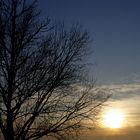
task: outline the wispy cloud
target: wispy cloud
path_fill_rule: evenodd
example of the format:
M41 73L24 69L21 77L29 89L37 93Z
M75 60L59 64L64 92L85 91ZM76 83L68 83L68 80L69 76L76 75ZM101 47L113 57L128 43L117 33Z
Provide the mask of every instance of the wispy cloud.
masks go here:
M112 95L112 97L110 98L115 99L120 99L129 98L137 96L140 96L140 83L134 83L132 84L116 84L102 85L101 87L102 89L106 89L106 91L110 92Z

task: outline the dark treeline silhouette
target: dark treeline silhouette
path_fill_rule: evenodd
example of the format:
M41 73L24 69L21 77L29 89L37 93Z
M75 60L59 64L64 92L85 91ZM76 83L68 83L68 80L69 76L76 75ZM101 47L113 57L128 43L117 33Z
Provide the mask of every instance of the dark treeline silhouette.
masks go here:
M68 28L66 28L64 24L52 23L49 18L42 22L41 21L40 13L36 9L36 1L30 2L26 0L1 0L0 3L0 124L1 132L5 140L36 140L44 136L53 137L60 139L68 138L68 135L73 135L81 129L86 120L94 118L99 106L108 98L93 90L91 86L84 84L84 86L79 83L84 83L83 72L85 65L83 65L82 61L88 49L89 34L76 24Z

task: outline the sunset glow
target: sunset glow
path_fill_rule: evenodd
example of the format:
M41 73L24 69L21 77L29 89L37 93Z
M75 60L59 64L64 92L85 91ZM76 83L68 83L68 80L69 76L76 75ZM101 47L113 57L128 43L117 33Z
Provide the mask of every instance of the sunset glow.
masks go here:
M112 110L114 109L110 110L105 114L104 120L104 124L106 127L113 128L118 128L122 127L122 126L124 119L124 113L118 110Z

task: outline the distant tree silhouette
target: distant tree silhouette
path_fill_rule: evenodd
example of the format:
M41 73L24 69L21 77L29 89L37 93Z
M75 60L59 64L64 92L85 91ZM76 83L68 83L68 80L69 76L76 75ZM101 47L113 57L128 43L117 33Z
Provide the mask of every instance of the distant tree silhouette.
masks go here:
M1 131L5 140L36 140L44 136L60 138L62 139L66 136L70 134L72 135L81 128L87 119L94 118L91 114L96 112L99 106L107 99L103 96L97 92L90 91L91 87L82 86L83 78L82 78L84 66L82 61L88 47L89 36L87 32L82 29L79 25L74 25L68 29L62 24L52 24L49 18L44 22L40 22L41 20L40 14L36 9L36 1L33 2L24 0L1 0L0 3L0 125Z

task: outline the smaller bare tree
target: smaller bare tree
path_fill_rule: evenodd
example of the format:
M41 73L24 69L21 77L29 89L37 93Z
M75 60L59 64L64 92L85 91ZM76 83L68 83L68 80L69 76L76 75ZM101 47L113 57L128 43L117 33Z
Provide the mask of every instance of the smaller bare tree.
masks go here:
M91 88L78 84L83 82L83 78L81 78L83 74L84 66L82 62L88 48L89 35L86 31L82 30L79 26L75 25L68 30L63 25L53 24L53 26L48 18L44 23L40 23L39 13L36 10L36 1L30 4L25 0L1 0L0 3L0 128L5 140L36 140L44 136L50 137L63 138L68 134L72 134L82 128L84 122L91 117L93 119L98 108L107 98L95 92L88 90Z

